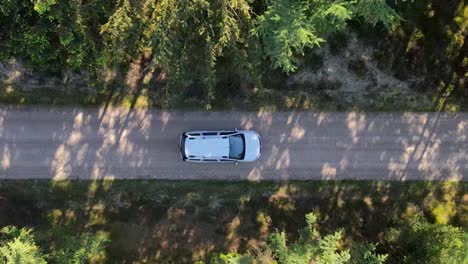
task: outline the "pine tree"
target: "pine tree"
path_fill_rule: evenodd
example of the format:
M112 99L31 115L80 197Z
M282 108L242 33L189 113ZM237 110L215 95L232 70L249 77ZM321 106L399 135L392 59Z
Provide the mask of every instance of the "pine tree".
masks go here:
M5 227L0 230L0 262L7 264L46 264L45 256L41 252L40 248L36 244L33 237L31 229L24 228L20 229L10 226L9 227Z
M328 34L346 29L347 22L355 18L363 18L365 22L372 24L381 23L388 27L392 24L398 22L400 18L392 8L388 6L384 0L338 0L334 1L322 0L272 0L269 1L265 12L256 18L256 25L251 31L253 36L257 37L262 44L265 57L271 59L273 68L279 68L287 73L295 71L297 68L295 59L297 55L303 55L305 48L311 48L318 47L325 41L324 37Z

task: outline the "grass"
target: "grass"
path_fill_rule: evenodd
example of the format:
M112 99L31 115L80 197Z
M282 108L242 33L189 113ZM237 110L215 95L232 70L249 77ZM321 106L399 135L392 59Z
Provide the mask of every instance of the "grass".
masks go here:
M56 227L65 228L78 235L84 232L105 232L112 241L107 249L107 261L111 263L149 262L168 263L188 263L209 258L216 251L246 250L251 244L262 243L269 231L285 229L293 238L296 234L296 227L305 225L304 214L313 211L319 216L321 232L327 233L340 227L344 227L345 237L344 243L348 245L354 241L379 242L383 232L409 210L418 207L433 221L468 227L468 182L382 182L376 181L270 182L174 181L140 180L66 181L28 180L9 181L0 181L0 226L11 225L34 227L39 233Z
M52 87L42 86L27 89L11 84L0 84L0 103L16 105L53 105L57 106L64 105L73 105L90 106L102 104L106 100L105 94L101 92L91 93L79 90L80 89L69 89L63 90Z
M363 106L351 99L338 101L324 93L314 92L307 87L298 87L297 89L283 91L275 89L255 88L246 95L233 97L222 97L214 102L209 110L220 111L290 111L294 110L301 111L356 111L385 112L414 111L419 112L432 111L432 104L421 105L416 98L405 96L398 93L398 88L380 98L372 98ZM164 101L158 94L147 89L143 90L141 94L137 95L116 92L110 97L108 91L100 91L91 95L80 91L71 90L66 93L51 88L37 88L33 90L13 89L8 86L0 89L0 104L30 106L73 106L90 107L103 106L108 104L125 108L139 108L172 109L192 111L207 110L203 100L191 98L177 100L172 102ZM448 110L445 106L445 111L455 112L461 110L458 106ZM317 85L332 87L335 83L318 83Z

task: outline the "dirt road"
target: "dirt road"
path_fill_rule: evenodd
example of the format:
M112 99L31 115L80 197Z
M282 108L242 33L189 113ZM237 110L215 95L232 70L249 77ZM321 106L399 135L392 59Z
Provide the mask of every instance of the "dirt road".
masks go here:
M37 108L4 107L0 108L0 179L46 178L61 179L128 178L261 180L268 179L358 179L415 180L468 180L468 113L449 114L431 113L324 113L302 112L265 113L219 112L177 112L135 109ZM258 162L236 166L229 164L193 164L180 161L178 149L178 138L182 131L194 129L254 129L262 135L263 152Z

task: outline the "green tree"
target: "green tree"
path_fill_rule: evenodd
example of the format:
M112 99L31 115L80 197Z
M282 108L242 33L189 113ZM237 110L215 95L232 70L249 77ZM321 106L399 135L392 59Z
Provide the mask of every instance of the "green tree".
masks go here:
M468 234L460 228L442 224L435 224L429 223L420 213L411 216L408 220L401 222L399 226L391 229L386 233L386 238L392 260L397 263L419 263L450 264L467 263L468 259Z
M85 264L83 263L103 263L106 259L106 254L105 249L109 242L107 235L103 233L92 234L87 232L83 233L78 236L73 231L61 226L54 226L43 234L42 241L49 246L50 252L47 257L47 261L54 263Z
M198 0L194 1L184 0L140 1L120 0L114 13L102 27L100 33L104 37L105 48L99 60L101 64L106 66L119 65L128 66L129 62L144 53L150 53L151 60L144 68L152 72L162 72L168 75L170 80L166 89L173 88L181 89L197 82L201 87L205 87L204 92L208 101L214 98L213 89L216 82L216 69L217 61L227 52L238 55L235 61L247 63L245 51L246 42L249 37L249 29L251 12L248 2L244 0L226 0L218 1Z
M300 231L300 236L298 241L293 242L288 245L285 232L275 233L269 236L267 243L267 247L273 254L274 258L278 260L279 263L289 264L298 263L309 263L314 260L317 263L346 263L350 258L349 252L347 250L341 251L338 248L342 234L340 230L336 232L322 237L317 230L316 221L316 216L310 212L306 217L307 226Z
M233 264L256 263L301 264L305 263L330 264L348 263L373 264L380 264L384 263L386 259L386 255L380 255L376 254L374 245L361 244L350 252L349 250L339 250L339 242L342 237L342 232L338 231L334 233L323 236L317 231L316 216L311 213L306 215L307 226L299 231L299 240L288 243L285 232L276 232L270 235L264 248L242 255L237 253L221 254L216 254L211 260L211 264Z
M41 250L34 240L31 229L24 228L20 229L12 226L1 228L0 233L0 262L7 264L46 264L45 256L41 252Z
M229 253L225 254L221 253L220 254L216 254L211 260L210 264L249 264L254 263L255 259L252 256L248 255L244 255L237 253ZM203 262L199 262L198 264L203 264Z
M85 4L81 1L51 0L39 0L23 1L5 0L0 7L0 53L0 59L7 59L13 57L20 59L34 69L42 71L54 71L60 73L67 69L94 71L95 67L94 63L96 55L100 49L100 39L98 35L98 26L101 20L105 20L109 9L113 1L109 0L91 1Z
M32 229L23 228L19 229L13 226L7 226L0 230L0 263L11 264L9 263L26 264L65 263L74 264L97 263L104 263L106 259L106 255L105 248L110 241L104 233L90 234L92 233L84 233L78 236L70 230L57 226L43 232L38 232L35 237ZM41 244L45 250L41 250Z
M264 1L242 0L140 0L97 0L93 1L37 0L26 1L3 0L0 10L0 59L17 58L35 70L60 74L70 70L89 72L96 82L103 76L115 76L109 70L121 77L136 76L130 87L147 87L154 76L162 76L164 83L159 94L168 103L190 92L196 94L204 100L206 108L210 108L216 97L219 91L227 90L234 82L243 87L250 82L261 86L262 73L266 71L265 62L271 61L271 68L278 68L287 73L297 70L298 64L297 58L309 48L321 46L329 33L344 30L350 20L360 19L373 25L380 23L388 27L399 20L399 16L382 0L268 0Z
M350 261L350 264L378 264L385 263L388 257L388 255L384 254L377 254L376 251L376 245L374 244L362 243L358 243L354 245L353 245L350 251L350 253L352 257Z
M325 36L330 33L345 30L348 21L357 18L363 18L364 21L373 25L377 23L382 23L388 28L391 24L399 21L400 17L391 7L386 4L385 0L338 0L334 1L322 0L270 0L265 12L256 18L256 24L251 33L260 40L263 46L263 53L265 57L271 59L273 68L279 68L287 73L295 71L297 68L296 55L303 55L305 48L311 48L319 46L325 41Z

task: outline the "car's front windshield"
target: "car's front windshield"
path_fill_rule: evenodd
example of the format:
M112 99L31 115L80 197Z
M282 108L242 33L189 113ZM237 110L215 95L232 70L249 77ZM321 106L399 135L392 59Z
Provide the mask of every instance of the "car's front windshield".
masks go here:
M237 135L230 136L229 139L229 158L232 159L240 160L244 158L245 152L245 140L243 135L241 134L235 134Z

